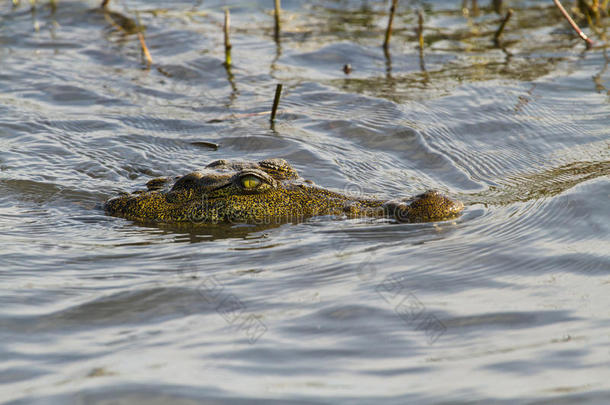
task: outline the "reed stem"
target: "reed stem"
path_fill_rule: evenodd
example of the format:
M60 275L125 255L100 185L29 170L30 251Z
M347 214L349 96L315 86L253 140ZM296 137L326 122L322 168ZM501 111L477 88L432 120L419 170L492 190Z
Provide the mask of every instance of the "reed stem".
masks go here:
M273 103L270 120L270 121L274 123L277 111L277 110L279 103L283 85L281 84L277 84L276 87Z
M225 56L225 62L226 66L230 66L232 61L231 58L231 50L232 46L230 42L230 13L228 8L225 9L224 28L224 34Z
M386 50L389 46L389 45L392 33L392 26L398 0L392 0L392 4L391 5L389 18L384 41L383 46Z
M423 26L423 15L422 10L418 11L418 36L419 46L420 52L423 52L424 47Z
M512 16L514 10L510 9L509 8L505 16L497 30L494 36L494 41L497 45L499 42L499 40L501 36L502 35L506 25Z
M280 27L281 23L280 19L281 15L281 7L280 0L275 0L275 6L274 17L275 21L274 32L274 37L276 41L279 41L280 33Z

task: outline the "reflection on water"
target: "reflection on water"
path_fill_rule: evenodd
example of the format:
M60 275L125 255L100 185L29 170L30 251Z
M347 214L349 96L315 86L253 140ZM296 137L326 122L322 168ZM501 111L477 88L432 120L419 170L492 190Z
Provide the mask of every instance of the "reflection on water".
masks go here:
M610 399L608 295L609 97L608 52L597 37L598 47L587 52L550 4L533 1L511 4L515 11L498 49L491 39L503 15L484 3L465 11L456 2L400 3L388 54L381 49L388 9L386 2L346 1L283 2L281 36L274 40L271 3L231 1L233 65L223 66L222 24L225 2L136 2L112 2L105 13L96 2L5 2L0 5L0 181L0 394L6 403L244 403L426 403L483 401L607 403ZM460 197L468 206L456 220L422 224L324 218L271 227L224 224L193 227L137 223L104 215L100 204L117 193L139 189L152 177L185 174L219 158L259 160L271 157L287 158L304 177L331 189L389 198L409 196L432 188ZM135 29L138 15L154 62L149 69L143 61ZM284 84L279 114L272 130L268 116L276 83ZM424 10L424 53L420 61L416 33L418 8Z

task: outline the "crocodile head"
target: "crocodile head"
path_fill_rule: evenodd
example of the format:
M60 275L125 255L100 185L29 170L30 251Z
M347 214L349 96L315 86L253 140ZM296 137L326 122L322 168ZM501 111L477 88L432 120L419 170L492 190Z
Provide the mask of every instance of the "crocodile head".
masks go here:
M311 217L323 215L344 216L351 218L363 217L392 218L400 222L422 222L443 220L455 217L463 210L463 204L434 191L429 191L416 197L386 201L375 199L353 197L327 190L299 177L297 171L282 159L268 159L258 162L217 160L207 165L203 170L172 178L157 178L147 182L147 190L117 197L107 201L104 207L107 214L135 220L163 223L204 223L235 222L261 224L272 223L299 222Z

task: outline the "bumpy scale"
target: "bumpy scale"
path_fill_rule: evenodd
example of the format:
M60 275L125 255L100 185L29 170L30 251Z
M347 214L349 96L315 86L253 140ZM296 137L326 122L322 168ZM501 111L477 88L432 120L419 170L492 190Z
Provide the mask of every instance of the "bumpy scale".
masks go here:
M218 160L210 164L202 171L196 171L180 177L151 179L147 184L148 190L120 196L105 202L105 211L110 215L141 221L164 223L207 223L234 222L258 224L273 223L299 222L311 217L324 215L345 216L349 218L368 217L380 218L385 217L394 219L400 222L423 222L443 220L456 217L463 209L463 204L447 197L436 191L429 191L415 197L388 201L347 196L318 187L311 182L300 178L296 170L283 159L267 159L259 162Z

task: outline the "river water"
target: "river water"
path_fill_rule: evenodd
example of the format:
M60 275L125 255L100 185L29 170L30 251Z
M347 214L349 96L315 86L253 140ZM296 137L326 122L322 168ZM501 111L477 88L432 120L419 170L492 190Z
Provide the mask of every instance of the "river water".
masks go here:
M504 51L490 40L502 17L480 4L479 14L463 12L459 1L400 2L389 53L381 49L389 6L386 1L284 1L280 42L273 41L272 1L231 1L232 68L223 66L223 1L110 1L111 15L94 10L98 3L58 1L55 9L47 2L0 5L0 402L11 404L233 404L252 403L337 404L477 402L540 403L610 403L610 207L610 58L602 43L587 52L549 1L514 2L515 13L503 36ZM392 198L437 188L466 202L466 210L459 219L439 223L399 224L329 218L265 228L237 224L178 229L148 226L104 215L100 204L117 193L142 188L151 177L184 174L219 158L262 159L284 157L306 178L333 190ZM125 22L139 15L154 64L148 69L142 58L138 39ZM421 60L415 33L418 7L424 9L426 46ZM271 129L268 117L276 82L284 85L278 118ZM348 76L341 70L346 63L354 69Z

